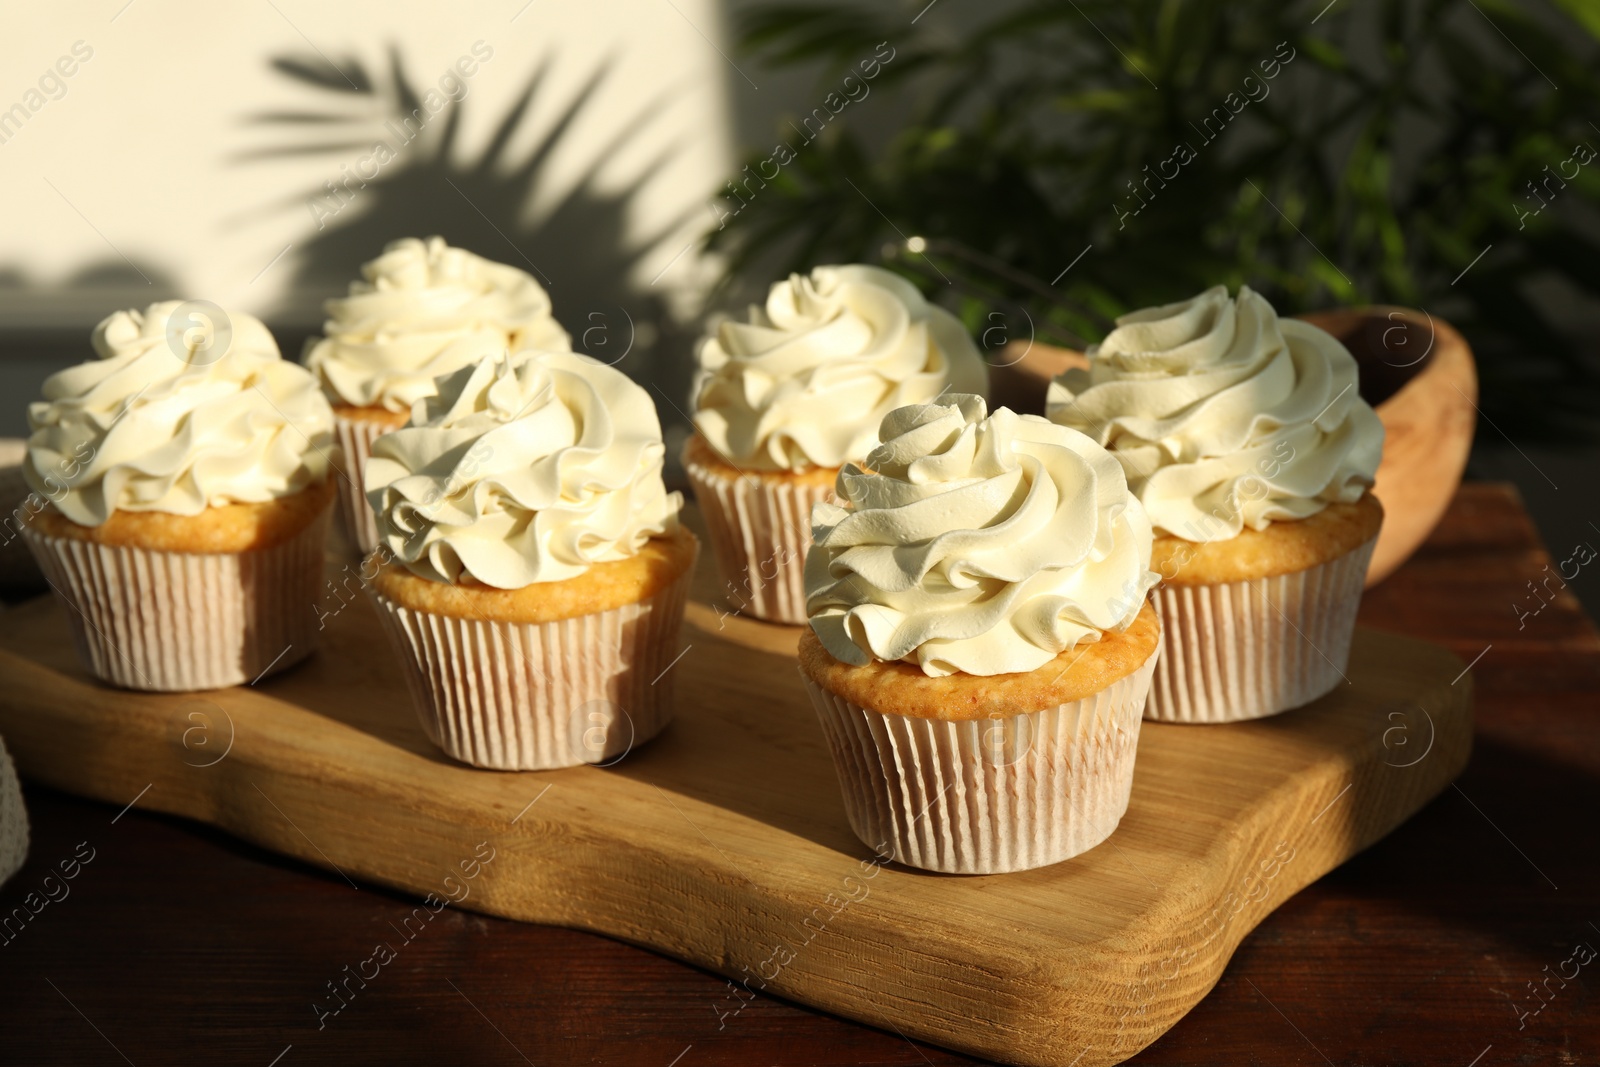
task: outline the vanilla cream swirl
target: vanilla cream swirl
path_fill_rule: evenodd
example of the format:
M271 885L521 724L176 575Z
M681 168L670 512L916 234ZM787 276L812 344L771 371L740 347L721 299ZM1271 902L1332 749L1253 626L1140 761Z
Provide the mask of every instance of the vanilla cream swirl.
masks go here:
M351 283L348 297L326 301L325 337L310 343L303 362L318 376L331 400L358 407L379 406L398 413L433 394L434 380L468 365L487 343L517 349L570 350L570 337L552 316L550 299L538 282L526 272L447 245L440 236L426 239L407 238L390 243L381 256L362 266L363 279Z
M892 272L869 265L819 266L807 276L797 274L771 286L764 309L751 307L749 323L726 321L702 344L694 400L696 428L715 450L738 467L798 471L859 461L878 443L878 426L888 412L906 405L931 401L945 391L986 392L986 369L975 345L958 318L926 301L913 285Z
M900 660L916 664L929 676L1001 674L1036 670L1067 649L1133 622L1157 576L1149 570L1153 534L1142 507L1128 491L1121 466L1088 437L1035 416L1019 416L1004 407L988 417L982 397L952 394L946 402L900 408L884 418L881 443L867 458L868 471L850 463L840 473L836 491L846 505L818 504L813 513L813 546L806 559L807 608L812 628L828 652L845 664Z
M1050 419L1092 435L1123 463L1132 491L1140 498L1156 530L1196 542L1232 539L1246 525L1259 531L1275 520L1305 519L1333 502L1355 502L1370 488L1381 456L1384 430L1374 410L1358 396L1356 360L1336 338L1303 321L1279 318L1265 298L1243 286L1236 300L1220 285L1182 303L1139 311L1119 318L1117 328L1090 352L1089 371L1071 370L1050 386Z
M109 315L91 334L98 358L52 374L43 384L43 400L29 404L30 431L24 474L30 486L72 521L87 526L100 526L117 510L197 515L209 506L274 500L326 480L332 447L332 412L314 378L301 366L282 360L271 334L257 318L200 302L167 301Z
M656 411L647 393L625 375L586 356L565 352L506 352L502 347L440 382L438 394L415 405L410 425L377 438L365 470L366 495L376 513L381 544L413 573L435 581L456 583L467 577L505 590L575 577L594 564L634 556L649 537L673 530L682 499L666 491L662 479L664 447Z

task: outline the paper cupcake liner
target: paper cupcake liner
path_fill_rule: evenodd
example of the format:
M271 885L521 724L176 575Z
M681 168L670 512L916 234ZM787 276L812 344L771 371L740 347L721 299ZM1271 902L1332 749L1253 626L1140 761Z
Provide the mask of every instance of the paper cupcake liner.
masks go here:
M1154 594L1165 643L1145 711L1146 719L1186 723L1219 723L1261 718L1310 703L1343 681L1366 572L1376 539L1345 555L1300 572L1249 581L1200 585L1160 585Z
M708 533L724 581L723 596L740 612L765 620L797 625L806 623L804 576L804 560L811 543L810 511L815 504L833 499L832 487L774 481L753 476L728 476L725 472L686 459L685 466L707 524Z
M406 608L368 586L384 628L399 655L407 684L427 736L450 757L475 766L503 770L539 770L616 762L664 729L673 715L673 667L693 566L670 586L645 601L555 622L523 623L465 619Z
M184 691L221 688L248 683L297 663L313 651L320 637L315 607L322 581L329 509L325 509L306 528L286 542L266 549L234 553L190 553L104 545L72 538L48 536L26 526L22 532L44 574L62 600L80 658L94 676L119 687L155 691Z
M29 842L29 828L18 778L13 764L4 744L0 740L0 884L6 882L25 863Z
M1109 837L1126 811L1130 794L1141 713L1159 651L1138 670L1089 698L1009 718L953 722L878 713L839 697L804 676L833 756L851 828L864 843L895 861L926 870L957 874L988 874L1020 871L1053 864L1083 853Z
M340 478L338 486L341 513L347 533L357 544L363 557L379 544L375 515L365 495L364 470L373 442L385 433L391 432L389 428L375 422L345 418L336 411L334 417L335 436L342 451L344 477Z

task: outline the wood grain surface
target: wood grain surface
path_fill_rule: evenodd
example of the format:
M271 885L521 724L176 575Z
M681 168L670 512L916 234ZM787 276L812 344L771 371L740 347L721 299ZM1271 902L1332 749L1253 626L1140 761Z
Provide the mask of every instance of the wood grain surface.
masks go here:
M96 857L14 940L0 942L0 1062L44 1065L335 1064L639 1064L648 1067L967 1064L969 1057L764 994L735 1000L722 976L604 936L445 909L351 1005L319 1029L310 1005L342 968L365 960L378 934L411 913L417 898L362 884L358 891L332 872L286 859L194 822L113 803L88 802L28 781L34 844L29 864L0 890L0 913L10 913L84 843ZM1131 1063L1188 1067L1569 1064L1600 1062L1600 1004L1590 967L1550 998L1536 1016L1529 984L1567 959L1576 940L1600 947L1600 856L1592 846L1594 813L1600 810L1600 640L1573 593L1600 604L1599 572L1588 567L1538 615L1518 623L1527 583L1570 556L1570 544L1547 553L1509 485L1466 484L1424 550L1364 599L1365 625L1443 643L1473 665L1476 734L1471 762L1459 781L1388 837L1290 898L1244 939L1212 993Z
M1074 861L1034 872L981 878L942 877L879 863L848 831L832 771L791 657L796 630L764 626L701 603L691 608L684 655L673 670L681 712L671 731L611 766L535 774L488 773L449 762L423 738L364 598L328 613L327 647L309 663L259 686L190 695L129 694L85 680L71 656L59 607L40 600L0 618L0 727L29 780L111 802L182 815L331 871L351 888L377 883L423 899L370 931L370 942L328 960L327 975L304 990L302 1012L322 1034L417 957L409 949L457 909L598 931L684 959L732 979L706 1010L721 1032L772 993L919 1039L1013 1063L1102 1065L1126 1058L1167 1030L1213 986L1237 943L1280 902L1392 829L1453 779L1470 749L1470 680L1457 656L1409 638L1359 634L1345 685L1311 707L1263 722L1206 728L1145 724L1130 811L1111 841Z

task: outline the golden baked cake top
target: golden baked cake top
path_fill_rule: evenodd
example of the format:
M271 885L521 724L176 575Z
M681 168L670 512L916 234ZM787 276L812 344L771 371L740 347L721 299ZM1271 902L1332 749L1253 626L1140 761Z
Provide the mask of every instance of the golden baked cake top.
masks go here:
M1377 498L1368 492L1353 503L1334 502L1304 520L1274 522L1260 530L1245 528L1234 538L1206 543L1165 535L1155 537L1151 566L1166 585L1206 585L1247 581L1305 571L1352 552L1377 536L1385 514Z
M828 691L859 706L885 714L950 721L1001 719L1054 707L1091 697L1138 670L1157 650L1161 628L1153 606L1146 602L1125 630L1107 632L1100 638L1063 651L1032 671L994 675L953 674L931 678L913 663L873 660L860 664L846 664L831 656L813 631L802 632L799 645L800 667L811 680Z
M518 589L498 589L465 577L460 583L443 583L420 577L376 552L365 562L362 574L378 593L403 606L424 613L499 622L538 624L582 617L649 600L674 583L696 561L698 540L681 524L667 534L651 538L634 554L619 560L596 563L578 575L563 580L530 584Z

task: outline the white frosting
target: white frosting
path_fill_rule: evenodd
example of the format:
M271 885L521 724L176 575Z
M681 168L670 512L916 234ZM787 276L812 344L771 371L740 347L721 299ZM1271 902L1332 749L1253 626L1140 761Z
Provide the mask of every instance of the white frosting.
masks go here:
M1355 502L1372 484L1384 444L1382 423L1357 391L1357 363L1345 347L1325 331L1299 320L1279 318L1265 299L1244 286L1235 300L1219 285L1186 302L1126 314L1099 347L1089 349L1090 369L1069 371L1050 386L1049 418L1089 434L1110 450L1122 463L1156 530L1197 542L1232 539L1246 525L1259 531L1274 521L1306 518L1334 502Z
M586 356L565 352L508 352L482 351L478 362L440 380L438 394L415 405L411 425L377 438L365 470L367 496L376 513L381 543L414 574L439 582L458 582L465 574L488 586L509 589L575 577L595 563L624 559L637 553L649 537L673 530L682 498L666 491L662 479L664 449L657 413L647 393L623 374Z
M552 316L550 299L538 282L526 272L447 245L440 236L426 239L406 238L390 243L381 256L362 266L363 280L352 282L348 297L327 301L326 337L315 340L306 351L305 364L318 376L331 400L355 406L380 406L399 413L433 394L435 379L472 364L485 346L570 351L570 337Z
M860 461L878 443L877 430L884 416L900 406L931 401L944 392L985 393L986 366L960 320L926 301L913 285L890 271L866 265L818 266L807 276L793 275L771 287L764 309L751 307L749 323L726 321L702 345L694 402L696 427L716 451L736 465L764 469L802 470Z
M1149 570L1153 533L1142 508L1128 490L1121 467L1090 438L1035 416L1019 416L1003 407L987 418L982 397L952 394L947 402L901 408L884 418L883 443L866 458L870 473L851 463L840 474L836 491L847 506L818 504L813 513L813 546L806 559L807 608L813 630L836 660L859 665L874 659L914 662L929 676L1032 672L1074 645L1126 627L1136 617L1157 577Z
M197 332L192 302L169 301L110 315L94 329L91 340L99 358L55 373L44 382L42 400L29 405L30 435L24 473L29 485L77 524L98 527L116 510L165 512L192 517L210 506L274 500L326 480L332 447L332 411L313 377L298 365L283 361L269 332L259 320L241 312L225 312L209 344ZM220 309L202 305L201 319L213 318Z

